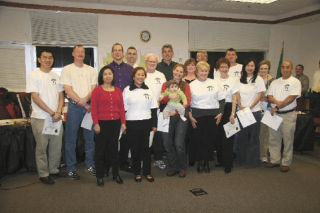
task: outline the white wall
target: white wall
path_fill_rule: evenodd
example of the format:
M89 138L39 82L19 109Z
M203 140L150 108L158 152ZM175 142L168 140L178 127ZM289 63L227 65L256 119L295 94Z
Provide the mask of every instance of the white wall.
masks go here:
M188 20L162 18L140 17L116 15L99 15L99 31L98 35L99 57L99 62L100 68L103 64L102 57L105 57L107 53L110 53L112 44L119 42L124 46L125 50L130 46L135 46L140 54L144 54L152 52L158 54L160 61L161 59L161 46L166 43L172 44L174 49L175 55L174 60L183 63L188 56ZM147 43L140 40L140 32L147 29L151 34L151 40Z

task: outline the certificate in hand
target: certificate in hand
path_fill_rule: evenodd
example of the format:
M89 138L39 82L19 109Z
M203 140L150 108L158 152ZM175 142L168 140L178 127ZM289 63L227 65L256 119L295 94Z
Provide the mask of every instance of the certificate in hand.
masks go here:
M242 110L240 110L237 112L237 116L243 128L244 128L253 124L256 123L256 119L254 117L252 112L251 112L250 108L247 107Z
M265 111L264 115L261 121L261 122L265 124L269 127L275 130L276 131L277 131L283 120L283 118L275 114L272 116L270 112L271 111Z
M166 121L166 125L163 125L164 120L163 115L163 114L161 111L158 116L158 118L157 131L164 132L169 132L169 129L170 117L167 119L169 119L167 123Z
M236 123L232 124L229 122L223 125L225 133L227 138L229 138L233 135L240 131L240 126L237 118L236 117L235 122Z
M93 122L91 115L91 112L86 112L86 113L82 121L81 126L83 128L90 130L92 130Z
M47 117L44 122L42 133L42 134L47 135L59 135L60 133L61 126L62 124L62 120L56 121L58 122L53 122L51 117Z

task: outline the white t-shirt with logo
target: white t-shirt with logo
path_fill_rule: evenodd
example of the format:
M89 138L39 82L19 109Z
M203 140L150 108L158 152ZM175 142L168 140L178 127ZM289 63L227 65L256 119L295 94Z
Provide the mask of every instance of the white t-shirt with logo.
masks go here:
M30 74L27 79L26 90L27 93L33 93L31 92L39 93L39 96L44 103L52 110L56 112L58 107L59 101L59 92L63 92L63 86L59 84L59 76L56 74L52 72L47 72L49 73L44 72L39 69L37 69L30 73ZM42 109L32 100L32 112L31 117L39 119L46 119L44 118L51 116L47 112Z
M64 67L62 70L60 78L60 84L65 85L71 86L74 92L81 98L86 97L90 91L91 93L92 87L92 86L97 85L97 74L96 70L92 67L85 64L81 67L78 67L73 63Z
M250 107L250 106L254 101L260 92L265 92L266 90L266 88L263 79L259 76L258 75L254 83L252 83L251 79L253 78L249 77L248 76L247 81L249 83L245 84L239 82L239 87L238 85L241 101L241 105L244 107ZM261 109L260 101L250 110L253 112L259 111L263 109Z
M129 91L130 86L127 86L123 91L124 106L126 113L126 120L141 120L150 119L151 117L151 109L157 108L158 106L157 100L153 94L153 93L151 89L147 89L137 88L130 91L130 89Z
M219 88L217 80L208 78L204 81L200 81L197 79L190 83L190 88L192 97L191 102L191 106L192 108L203 109L218 109L219 107L219 101L223 99L224 99L223 94L223 93Z
M236 78L232 77L225 78L217 77L218 78L214 78L217 80L219 87L220 90L223 91L223 95L225 99L225 102L230 103L232 103L232 95L239 91L238 86L239 83L237 82L240 81Z
M285 100L288 96L295 96L300 97L301 93L301 83L299 80L292 76L291 76L287 79L285 79L279 78L273 81L270 86L268 91L268 95L272 95L276 100L281 101ZM278 111L285 111L294 109L297 105L295 100L283 108L282 108ZM276 106L276 104L271 104L272 108Z
M156 70L155 72L151 73L147 73L147 76L145 80L145 84L152 90L154 97L155 95L156 100L158 100L160 96L161 92L162 85L166 82L166 79L164 74Z
M228 73L230 77L232 77L240 79L241 75L241 73L243 65L241 64L236 64L238 65L232 66L229 68L229 72ZM214 70L214 78L220 77L220 72L218 70Z

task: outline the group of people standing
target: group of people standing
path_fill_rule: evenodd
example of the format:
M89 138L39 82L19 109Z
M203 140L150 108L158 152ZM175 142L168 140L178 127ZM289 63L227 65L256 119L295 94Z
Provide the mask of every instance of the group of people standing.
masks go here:
M242 65L236 63L237 55L233 48L226 50L226 56L218 60L213 70L207 62L208 58L206 52L200 51L197 55L197 60L187 59L184 65L172 61L173 49L168 43L162 47L162 61L158 64L158 56L151 53L145 56L146 69L135 64L137 52L133 46L127 49L127 63L123 62L124 50L120 43L115 43L112 47L113 62L103 67L97 76L93 68L83 63L85 54L84 47L80 45L75 46L73 50L74 63L63 68L60 78L51 72L53 61L53 54L49 51L42 51L37 59L41 67L30 74L27 83L27 92L31 92L33 109L31 123L37 144L36 151L36 159L39 176L42 183L54 184L53 177L61 175L58 168L61 156L62 128L58 136L46 135L42 134L43 123L47 119L57 122L61 119L63 100L63 89L68 98L68 109L65 128L65 156L67 168L67 176L74 179L80 179L76 166L76 142L80 125L86 113L91 112L93 123L92 130L84 129L83 134L85 142L86 165L89 173L96 176L98 186L104 186L104 177L112 167L113 180L120 185L123 181L119 174L119 168L129 170L128 154L130 150L132 164L131 171L136 182L141 182L143 177L151 183L155 180L151 173L151 151L154 155L155 165L162 169L167 168L163 160L163 146L167 155L168 167L167 176L185 177L188 163L192 165L196 163L197 171L209 173L214 151L217 152L217 166L223 166L226 174L232 171L235 153L237 162L248 169L260 166L261 161L268 157L267 153L270 152L270 161L266 162L266 167L272 168L280 165L281 153L281 138L284 142L281 166L281 171L288 172L292 157L292 147L296 116L294 111L296 104L295 100L301 93L301 83L292 76L292 62L284 61L281 67L282 77L273 81L269 74L270 62L264 61L258 64L251 59ZM244 128L235 136L227 138L222 126L228 122L235 123L237 110L249 108L258 122ZM267 110L284 118L278 132L260 124L262 113ZM168 126L167 130L162 132L157 131L158 125ZM270 132L270 140L264 135ZM120 151L117 150L120 139Z

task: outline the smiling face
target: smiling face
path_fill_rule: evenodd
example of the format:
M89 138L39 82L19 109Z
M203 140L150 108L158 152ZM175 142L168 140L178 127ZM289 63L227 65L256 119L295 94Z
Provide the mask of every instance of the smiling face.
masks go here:
M229 72L229 68L228 64L224 63L220 64L220 65L218 69L222 76L227 76L228 72Z
M105 69L103 73L103 80L104 84L106 84L111 85L114 77L112 72L111 69Z
M171 48L164 48L162 52L162 57L165 62L171 62L172 58L174 54Z
M226 55L225 57L229 60L229 62L232 64L236 63L237 57L237 55L235 51L228 51L227 50Z
M204 67L197 69L197 77L199 81L204 81L208 78L209 70Z
M150 57L146 58L145 63L146 61L146 68L147 72L154 72L157 66L158 61L157 58L157 57L151 55L152 56L148 56Z
M134 64L137 60L138 54L137 56L137 51L134 49L128 49L126 53L126 58L128 63L130 64Z
M252 76L254 74L255 68L255 63L252 61L251 61L245 66L245 70L246 72L248 77Z
M269 71L269 66L266 64L262 64L259 68L259 75L263 78L265 78L267 75Z
M134 83L137 87L141 87L144 82L144 81L146 77L145 71L141 69L138 69L133 78L134 82Z
M179 87L178 86L177 84L171 84L169 88L170 92L174 92L173 93L177 92Z
M190 63L190 64L186 66L187 74L194 74L196 70L196 65L194 63Z
M173 80L179 83L182 79L184 74L184 70L183 66L176 66L174 70L173 71Z
M49 70L50 70L53 64L54 60L53 56L51 52L42 52L40 58L39 56L38 61L40 65L40 69L44 71Z
M204 52L198 52L197 55L196 60L197 62L202 61L203 61L207 62L208 60L208 55Z
M295 69L296 75L301 75L303 73L303 69L302 66L297 65Z
M115 61L120 61L122 60L124 56L123 49L121 45L114 45L112 51L112 56Z
M292 63L289 61L284 61L281 66L281 70L282 78L285 79L289 78L291 76L293 67L292 68Z
M85 57L85 50L83 46L76 46L73 51L72 54L73 58L74 56L74 61L79 62L83 62L83 61Z

